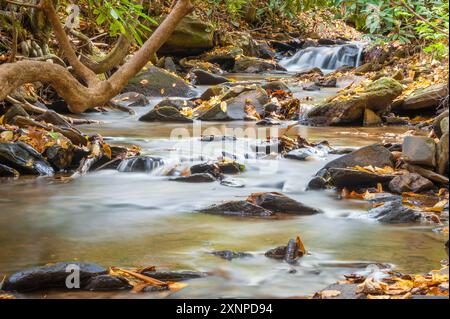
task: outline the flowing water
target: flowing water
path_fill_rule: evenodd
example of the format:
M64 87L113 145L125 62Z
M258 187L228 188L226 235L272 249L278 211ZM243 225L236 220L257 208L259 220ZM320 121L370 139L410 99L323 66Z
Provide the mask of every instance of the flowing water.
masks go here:
M285 58L279 63L290 72L298 72L307 70L316 67L321 69L325 73L331 72L342 66L352 66L354 67L359 66L363 49L363 43L355 43L339 45L326 46L310 47L299 51L291 57Z
M147 163L150 173L133 173L108 170L91 173L70 183L64 183L47 178L27 179L0 183L0 274L7 274L29 267L53 262L74 260L97 263L106 266L132 267L153 265L162 270L189 270L209 272L210 276L189 281L188 287L170 295L171 298L192 297L288 297L309 295L342 278L343 274L364 270L369 263L387 263L400 270L410 272L425 272L437 267L440 260L446 257L443 247L444 237L431 231L431 226L393 226L381 225L365 218L368 206L364 202L340 199L334 191L319 191L305 192L306 183L327 162L337 157L332 155L301 161L268 158L262 159L244 158L244 154L251 152L255 139L251 134L259 131L253 122L205 123L200 128L192 124L164 124L137 122L138 115L148 111L149 107L137 109L138 114L132 116L117 112L105 114L91 114L87 117L103 120L105 124L82 127L87 132L98 132L107 138L109 143L117 145L139 145L145 155L164 159L163 167L153 161ZM242 199L254 192L280 191L308 205L322 209L324 214L302 217L267 219L224 217L196 213L196 209L227 200ZM237 155L246 167L246 172L233 177L236 182L244 184L243 188L226 187L216 183L188 184L171 181L160 174L160 170L177 163L187 167L200 162L195 160L220 157L223 151ZM288 133L299 133L310 141L328 140L334 147L357 147L383 141L392 141L406 128L316 128L298 127ZM301 236L309 254L301 259L299 265L293 266L263 257L266 250L285 244L297 235ZM45 296L66 298L95 297L152 298L167 297L167 293L150 293L134 294L126 292L102 293L78 292L49 292ZM246 129L247 137L235 141L199 142L200 134L230 134L230 129ZM214 250L228 249L252 253L254 257L225 261L209 253ZM169 138L174 129L183 130L186 135L176 140ZM323 90L321 99L336 92ZM287 122L277 130L286 131ZM43 292L28 296L43 297ZM297 90L296 95L306 94Z

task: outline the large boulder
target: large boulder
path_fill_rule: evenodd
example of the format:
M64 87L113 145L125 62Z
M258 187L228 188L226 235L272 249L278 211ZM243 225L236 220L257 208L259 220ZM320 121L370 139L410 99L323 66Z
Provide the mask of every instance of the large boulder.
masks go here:
M53 175L54 171L52 167L44 158L44 157L29 145L23 142L10 143L8 142L0 142L0 163L16 170L21 174L40 175Z
M398 111L407 111L423 109L435 109L448 94L448 83L442 83L440 84L435 84L425 88L416 90L409 95L400 103L396 103L395 110Z
M400 194L404 192L412 192L417 193L431 189L434 187L434 184L429 180L416 173L409 173L411 174L406 174L398 176L391 180L389 184L389 188L392 192Z
M390 151L381 145L377 144L373 144L359 149L352 152L336 159L332 161L325 165L325 168L345 168L359 166L371 166L376 167L383 168L387 166L392 167L394 158Z
M402 85L392 78L384 77L373 82L366 87L360 92L345 92L332 100L316 107L311 110L306 114L305 121L308 123L320 125L334 125L357 124L361 124L363 120L364 110L367 108L377 113L385 112L391 104L393 100L401 94L403 89Z
M15 177L19 176L19 172L14 169L11 168L5 165L0 164L0 177Z
M95 264L91 264L76 262L62 262L53 265L31 268L14 274L8 277L3 284L2 289L6 291L15 291L22 292L40 290L51 288L66 288L66 279L75 269L79 270L80 282L81 287L92 278L96 276L106 274L107 270L104 268Z
M423 165L432 167L436 167L436 145L433 139L428 137L422 136L407 136L404 140L402 149L405 161L411 164Z
M164 55L173 55L190 56L198 54L211 49L214 47L214 30L210 24L201 20L197 16L189 15L183 18L177 26L175 30L158 52Z
M150 122L156 122L154 121L163 122L174 122L191 123L194 121L184 115L176 108L172 106L163 106L161 107L155 108L151 110L139 118L139 121Z
M129 82L123 91L126 92L136 92L147 96L158 97L192 97L196 96L196 93L192 86L187 83L181 78L176 75L165 70L151 65L147 65L132 79Z

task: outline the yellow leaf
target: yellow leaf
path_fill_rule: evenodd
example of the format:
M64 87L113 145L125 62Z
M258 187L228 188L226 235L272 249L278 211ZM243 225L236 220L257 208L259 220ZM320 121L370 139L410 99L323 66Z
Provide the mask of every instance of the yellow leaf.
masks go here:
M341 293L341 292L337 290L324 290L319 293L322 298L327 298L336 297L342 294Z
M139 82L141 83L139 84L144 85L148 84L148 80L144 79Z
M302 253L303 255L306 254L306 250L302 241L300 237L301 236L297 236L296 241L296 243L299 249Z
M5 131L1 133L0 134L0 140L5 141L3 142L8 142L12 140L13 140L14 136L13 132L11 131Z
M227 103L224 101L222 101L220 105L221 110L225 113L227 112Z
M112 158L112 151L109 145L105 143L103 145L103 150L106 156L110 159Z

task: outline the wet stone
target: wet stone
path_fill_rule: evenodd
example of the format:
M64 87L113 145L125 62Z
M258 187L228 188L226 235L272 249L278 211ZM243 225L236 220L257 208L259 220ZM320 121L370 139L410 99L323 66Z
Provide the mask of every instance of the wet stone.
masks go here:
M17 177L19 176L19 172L14 169L11 168L5 165L0 164L0 177Z
M400 194L404 192L410 192L419 193L434 188L434 184L429 180L416 173L404 174L406 175L396 176L389 184L389 188L392 192Z
M252 257L252 255L248 253L231 251L232 250L224 250L220 251L215 251L211 253L211 254L219 257L223 259L231 261L233 259L248 257Z
M15 291L22 292L26 291L43 290L50 288L65 288L67 276L71 274L74 268L70 267L77 267L79 270L80 278L80 282L82 285L90 279L98 275L106 274L107 270L104 268L95 264L82 263L78 262L63 262L52 265L32 268L15 273L7 278L4 283L2 289L6 291Z
M436 146L434 140L430 138L422 136L408 136L404 138L403 147L403 154L407 162L412 164L429 166L434 168L436 165Z
M186 176L182 176L171 178L172 181L182 182L189 183L207 183L214 182L218 179L209 173L195 173L197 174L193 174Z
M199 212L211 214L224 215L234 216L251 217L266 217L274 215L272 212L259 206L253 204L246 201L231 201L222 204L214 205L204 209L199 210Z
M320 213L322 212L318 209L307 206L280 193L274 192L269 193L255 193L249 196L247 200L256 205L257 205L274 213L279 213L297 215L310 215Z
M91 278L82 289L93 291L105 291L124 290L128 290L133 288L125 278L118 276L104 275L100 275Z
M404 206L401 201L391 201L393 202L388 202L381 206L371 209L368 213L370 217L375 219L382 223L390 224L401 223L408 223L417 222L421 218L421 214L411 209Z

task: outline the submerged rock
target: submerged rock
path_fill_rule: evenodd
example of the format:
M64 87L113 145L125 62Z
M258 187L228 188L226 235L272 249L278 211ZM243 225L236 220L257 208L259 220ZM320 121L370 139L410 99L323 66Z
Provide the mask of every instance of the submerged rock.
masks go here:
M74 271L72 267L78 267L75 269L79 270L81 287L90 279L96 276L106 274L107 270L104 268L95 264L82 263L78 262L62 262L53 265L31 268L14 274L8 277L3 284L2 289L6 291L15 291L22 292L40 290L44 290L50 288L66 288L66 278Z
M401 201L392 201L384 204L384 205L371 209L368 213L370 217L378 220L379 222L384 223L392 224L397 223L406 223L417 222L421 218L421 214L411 209L404 206Z
M410 192L419 193L434 188L434 184L429 180L416 173L410 173L405 175L397 176L389 182L389 188L392 192L400 194L406 192Z
M255 205L257 205L274 213L279 213L297 215L310 215L320 213L322 212L319 209L313 208L305 205L280 193L274 192L268 193L255 193L251 194L247 200L248 201Z
M190 183L205 183L214 182L218 179L209 173L196 173L186 176L180 176L172 178L170 179L173 181L183 182Z
M131 157L122 160L117 169L120 172L143 172L148 173L161 166L164 165L164 161L160 158L149 156L137 156Z
M4 142L0 142L0 163L16 170L21 174L42 175L53 175L54 171L50 164L44 159L42 155L35 150L29 145L20 141L15 143Z
M321 125L338 125L362 123L365 108L368 108L375 112L383 112L389 107L393 100L401 94L403 89L402 85L392 78L384 77L368 85L363 91L356 94L350 94L348 97L342 98L337 97L330 102L326 102L310 110L306 115L304 122Z
M206 273L190 271L150 271L146 270L142 272L142 274L153 278L158 280L175 282L188 280L202 278L207 276L208 274Z
M238 216L247 217L251 216L266 217L274 215L272 212L259 206L253 204L247 201L231 201L222 204L214 205L204 209L199 210L199 212L212 214L225 215Z
M304 161L305 160L309 157L313 155L315 153L308 148L301 148L299 149L295 149L289 152L285 155L285 158L291 159L300 160Z
M139 118L139 121L150 122L158 121L163 122L174 122L191 123L194 121L182 114L177 108L170 106L163 106L161 107L155 108Z
M230 261L233 259L248 257L252 257L252 255L248 253L231 251L232 250L224 250L220 251L215 251L211 253L211 254L219 257L226 260Z
M308 183L307 190L316 190L325 189L327 186L327 180L324 178L320 176L316 176Z
M129 290L133 288L125 278L120 276L104 275L99 275L89 279L83 289L93 291L104 291L125 290Z
M158 96L165 97L193 97L197 95L193 88L181 78L176 75L165 70L148 64L147 66L132 79L131 79L126 87L125 86L124 92L136 92L147 96L158 97Z
M158 109L164 107L171 107L176 108L176 109L181 111L183 108L187 107L192 108L195 106L193 102L189 100L185 99L177 98L165 98L154 107L154 109Z

